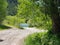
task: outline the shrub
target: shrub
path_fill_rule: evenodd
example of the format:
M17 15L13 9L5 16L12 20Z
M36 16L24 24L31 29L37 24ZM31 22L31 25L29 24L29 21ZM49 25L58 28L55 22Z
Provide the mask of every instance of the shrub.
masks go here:
M60 38L57 37L57 35L53 35L49 33L34 33L36 34L29 35L25 40L25 45L60 45Z
M19 27L20 23L23 23L24 21L24 19L19 18L21 17L13 16L6 16L6 18L3 22L3 24L5 24L10 25L15 27Z

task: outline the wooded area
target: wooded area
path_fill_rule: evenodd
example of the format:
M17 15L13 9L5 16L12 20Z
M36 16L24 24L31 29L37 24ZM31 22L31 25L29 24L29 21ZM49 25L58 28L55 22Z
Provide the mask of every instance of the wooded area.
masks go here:
M0 0L0 28L3 29L3 27L6 27L1 25L12 26L17 28L21 28L20 25L22 22L23 24L29 24L29 27L35 27L39 29L45 29L45 30L48 30L48 32L47 35L49 35L49 34L53 34L52 37L53 35L59 35L55 37L59 37L60 34L60 0ZM39 37L38 37L40 34L38 34L37 39L39 39ZM47 45L53 45L53 44L47 44ZM41 44L41 45L46 45L46 44ZM35 45L38 45L38 44L35 44ZM27 45L29 45L28 43ZM57 41L60 42L60 41ZM34 34L33 34L34 35ZM47 36L48 37L48 36ZM53 39L52 40L53 40ZM55 45L55 44L54 45Z

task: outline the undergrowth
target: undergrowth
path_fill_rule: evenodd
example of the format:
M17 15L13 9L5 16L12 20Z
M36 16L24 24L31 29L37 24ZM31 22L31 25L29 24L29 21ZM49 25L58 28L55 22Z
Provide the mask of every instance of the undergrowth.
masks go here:
M39 33L35 33L31 35L28 36L25 40L25 45L60 45L60 38L56 35L53 34L49 32L45 33L46 32L41 33L43 32Z

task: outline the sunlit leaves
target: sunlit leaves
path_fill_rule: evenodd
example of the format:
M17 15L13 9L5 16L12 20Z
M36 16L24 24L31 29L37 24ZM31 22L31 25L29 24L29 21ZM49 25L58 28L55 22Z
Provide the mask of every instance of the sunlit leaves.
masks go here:
M45 11L45 8L43 7L44 5L43 1L42 0L18 0L19 3L19 5L18 5L18 12L16 16L22 18L22 19L25 19L25 20L28 19L28 23L31 24L32 26L36 26L36 27L38 26L39 27L41 26L42 27L42 26L46 26L47 27L46 25L47 25L46 23L49 23L50 21L47 21L51 19L46 19L47 17L45 16L45 14L44 14L46 11ZM43 13L43 12L45 12ZM41 10L42 10L42 11ZM49 18L49 17L48 17ZM45 24L46 24L46 25Z

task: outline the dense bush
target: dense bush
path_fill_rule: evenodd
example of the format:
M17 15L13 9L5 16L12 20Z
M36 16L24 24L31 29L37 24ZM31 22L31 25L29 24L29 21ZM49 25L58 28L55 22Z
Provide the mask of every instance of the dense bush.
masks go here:
M45 33L36 33L32 35L29 35L25 40L25 45L60 45L60 40L57 35L50 34L49 32L47 33L43 32Z
M21 17L13 16L6 16L6 18L3 22L3 24L11 25L12 26L19 27L19 24L24 22L24 19L19 18Z
M33 26L39 28L46 29L50 30L52 27L52 22L50 17L49 16L41 15L39 16L41 17L37 17L31 20L31 24L30 22L31 26Z

